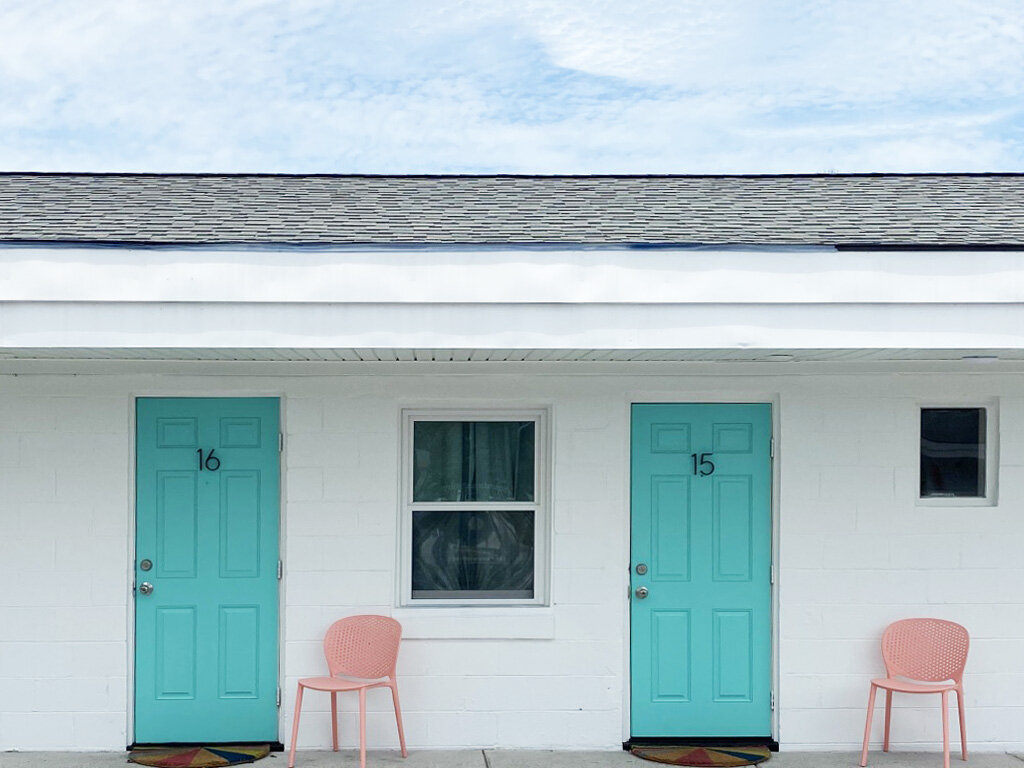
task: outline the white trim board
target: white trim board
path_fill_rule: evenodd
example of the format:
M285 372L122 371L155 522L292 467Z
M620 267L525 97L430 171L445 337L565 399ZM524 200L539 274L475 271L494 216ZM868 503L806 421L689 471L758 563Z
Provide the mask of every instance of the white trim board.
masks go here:
M907 251L838 251L830 247L708 247L639 249L433 248L429 249L363 248L168 248L15 246L0 248L0 279L6 299L14 301L390 303L669 303L970 302L1024 302L1024 250L979 252L937 250Z
M181 347L204 348L237 347L394 348L670 349L805 348L832 349L867 348L1024 348L1024 303L1006 304L603 304L344 304L0 302L0 347Z

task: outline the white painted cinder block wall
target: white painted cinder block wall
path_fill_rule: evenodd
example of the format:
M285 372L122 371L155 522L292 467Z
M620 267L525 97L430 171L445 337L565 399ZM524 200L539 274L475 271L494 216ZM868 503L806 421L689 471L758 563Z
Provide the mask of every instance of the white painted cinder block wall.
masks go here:
M778 406L779 734L784 749L852 748L860 741L868 679L882 672L876 642L886 622L909 615L939 615L965 623L974 637L966 682L970 742L974 749L1024 748L1024 574L1018 552L1024 527L1024 390L1015 374L869 374L838 367L835 374L802 375L793 363L794 375L765 376L748 367L689 368L620 366L598 377L581 367L525 367L543 374L411 375L359 375L272 376L0 375L0 749L117 749L131 741L127 713L130 706L131 411L135 395L281 395L287 440L284 462L284 705L280 734L287 741L296 677L322 672L320 640L327 625L342 614L369 611L394 612L400 406L544 405L551 408L553 435L552 607L504 618L491 612L483 619L397 610L408 631L399 666L407 736L411 747L502 746L617 748L627 733L628 401L775 400ZM999 405L999 505L946 509L915 506L918 405L950 401ZM936 699L898 700L893 733L897 748L937 748L940 730ZM308 747L328 745L327 699L310 696L299 744ZM386 694L370 697L370 743L385 746L397 743ZM343 739L351 745L356 728L352 702L344 702Z

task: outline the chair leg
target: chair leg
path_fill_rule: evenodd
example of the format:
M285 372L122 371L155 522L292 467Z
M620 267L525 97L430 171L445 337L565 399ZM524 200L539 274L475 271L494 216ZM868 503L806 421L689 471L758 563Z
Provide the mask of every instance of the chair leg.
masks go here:
M406 747L398 693L396 684L392 681L391 688L392 696L401 748L402 757L407 757L408 753Z
M358 692L359 696L360 745L360 768L365 768L366 762L366 688L360 688Z
M892 690L886 690L885 711L884 733L883 752L888 752L890 744L890 729L892 702Z
M860 765L863 768L867 765L867 760L868 748L872 719L873 711L875 702L876 686L872 683L869 693L866 720L865 730Z
M288 768L294 768L295 762L295 754L301 707L303 695L303 687L300 683L298 686L294 713L293 714L293 725L291 742L289 755Z
M959 715L959 720L962 754L962 758L965 762L967 758L966 726L965 723L965 711L963 697L963 688L956 690Z
M337 752L339 748L338 731L337 691L332 691L331 694L332 731L333 745L333 751Z
M948 691L941 691L942 707L943 748L944 762L944 768L949 768L950 764L949 749L949 728L948 695Z

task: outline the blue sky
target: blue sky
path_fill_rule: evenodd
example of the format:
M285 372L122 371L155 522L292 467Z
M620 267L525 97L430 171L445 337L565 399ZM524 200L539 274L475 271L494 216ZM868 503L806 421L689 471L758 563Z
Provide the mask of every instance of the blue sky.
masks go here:
M1024 171L1024 3L1020 0L658 0L646 2L623 0L361 0L357 2L222 0L88 0L8 0L0 5L0 170L399 173L733 173L913 171Z

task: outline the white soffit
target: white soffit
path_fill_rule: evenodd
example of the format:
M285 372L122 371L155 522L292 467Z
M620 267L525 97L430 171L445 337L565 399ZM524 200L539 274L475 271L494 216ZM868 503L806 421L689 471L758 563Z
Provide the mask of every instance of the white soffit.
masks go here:
M0 349L0 360L86 360L175 361L320 362L435 362L702 362L743 363L756 362L775 363L798 362L875 362L882 361L929 362L960 361L979 365L999 361L1024 361L1024 349L693 349L445 349L375 348L149 348L25 347Z

